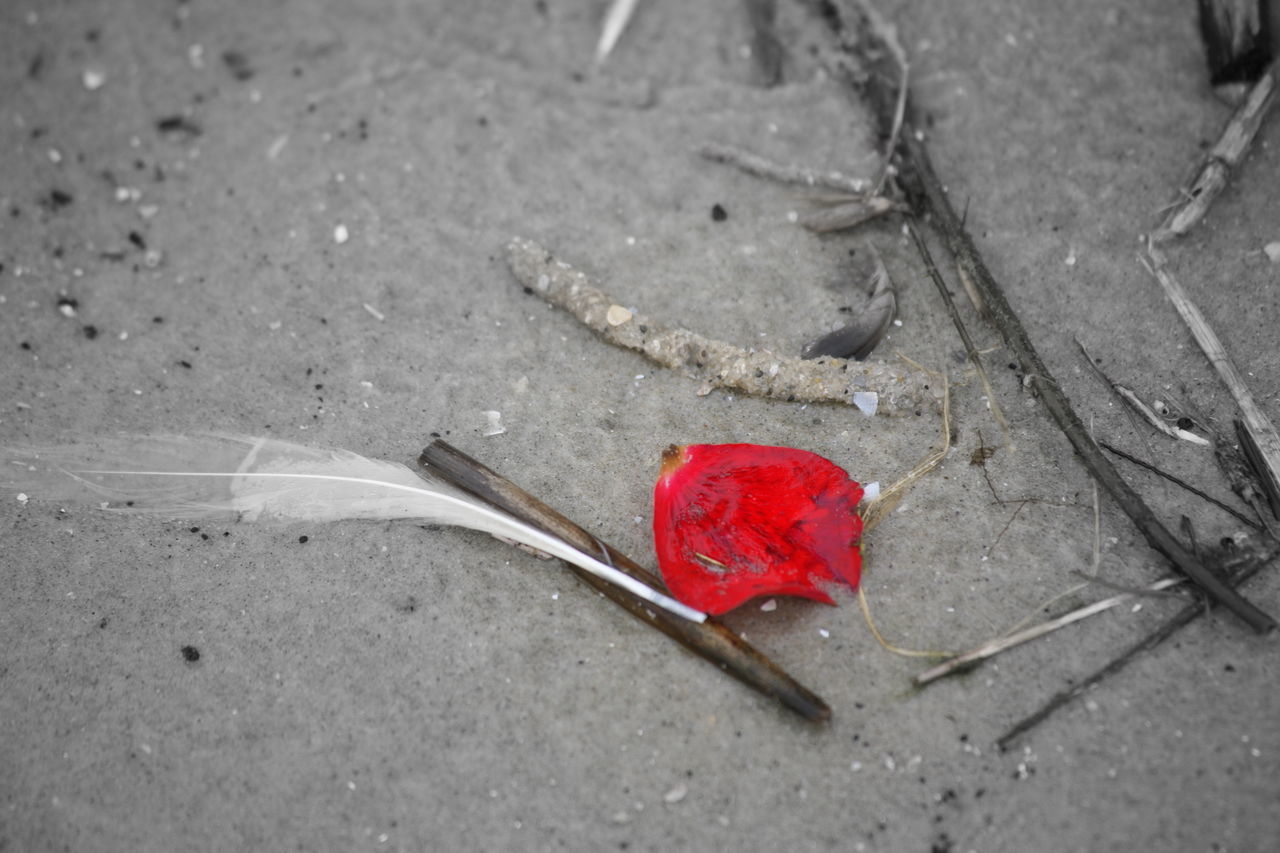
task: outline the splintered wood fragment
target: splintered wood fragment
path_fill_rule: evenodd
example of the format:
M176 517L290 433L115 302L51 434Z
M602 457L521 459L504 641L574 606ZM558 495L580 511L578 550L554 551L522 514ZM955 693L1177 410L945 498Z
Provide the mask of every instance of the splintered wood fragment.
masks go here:
M848 176L836 171L823 172L791 164L780 164L740 148L724 144L708 143L698 148L698 153L706 159L735 167L749 174L779 182L830 189L858 196L864 195L871 186L868 180Z
M751 351L680 328L666 326L623 307L578 270L558 260L536 242L517 238L508 246L508 262L517 280L531 293L566 311L612 344L639 352L654 362L715 386L758 396L790 401L842 403L855 406L867 414L903 415L916 413L924 403L936 408L939 398L928 374L905 365L851 361L834 358L807 360L777 355L766 351Z
M1168 214L1160 229L1151 236L1157 242L1163 242L1186 233L1204 218L1213 202L1227 184L1231 171L1242 160L1274 101L1280 74L1276 62L1272 62L1254 84L1247 97L1231 117L1218 141L1204 156L1191 185L1180 194L1180 200Z
M578 578L646 624L662 632L757 691L776 700L808 720L818 722L830 719L830 706L727 627L711 619L699 624L654 607L630 592L566 563ZM562 539L584 552L594 555L655 589L666 590L661 579L500 475L440 439L435 441L422 452L418 462L424 469L506 513Z
M1268 496L1280 496L1280 437L1271 421L1258 405L1220 340L1169 268L1164 254L1152 244L1148 242L1146 265L1159 282L1198 344L1227 387L1241 412L1243 428L1257 455L1251 460L1259 470Z

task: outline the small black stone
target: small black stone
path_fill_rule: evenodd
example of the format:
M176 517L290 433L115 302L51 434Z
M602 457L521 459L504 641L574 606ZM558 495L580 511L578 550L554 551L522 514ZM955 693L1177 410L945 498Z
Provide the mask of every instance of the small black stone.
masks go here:
M182 655L185 661L189 663L196 663L200 658L200 653L198 649L191 645L184 645L181 650Z
M728 218L727 212L721 204L717 203L713 205L711 212L711 217L713 221L722 222Z
M306 535L301 535L298 540L300 544L305 544L309 541L309 537Z

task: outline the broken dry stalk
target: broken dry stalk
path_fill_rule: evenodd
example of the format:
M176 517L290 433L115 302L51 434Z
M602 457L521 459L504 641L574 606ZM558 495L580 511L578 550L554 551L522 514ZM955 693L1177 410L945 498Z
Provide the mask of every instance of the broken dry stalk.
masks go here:
M720 623L710 620L698 624L654 607L623 588L601 580L570 565L577 577L644 623L658 629L754 689L781 702L785 706L811 721L824 721L830 717L830 708L822 699L798 683L781 668ZM426 470L471 495L590 554L596 554L611 565L655 589L665 589L662 580L503 477L439 439L423 451L418 462Z
M1253 461L1264 479L1264 486L1268 495L1280 496L1280 437L1271 421L1256 403L1251 393L1218 337L1168 268L1166 257L1149 241L1144 262L1159 282L1198 344L1227 387L1240 410L1247 443L1250 439L1257 454Z
M508 262L517 280L531 293L568 312L611 344L640 352L654 362L717 386L753 395L790 401L843 403L856 406L867 414L914 414L925 402L937 403L928 375L920 371L896 365L830 358L806 360L781 356L765 351L750 351L679 328L664 326L624 307L593 284L586 275L559 261L537 243L517 238L508 246Z
M699 147L698 152L703 158L735 167L749 174L783 183L824 188L860 197L865 194L870 183L864 179L851 177L837 171L823 172L795 165L785 165L776 163L746 150L723 144L709 143Z
M1156 242L1163 242L1186 233L1203 219L1212 203L1225 187L1232 171L1242 160L1274 101L1280 75L1277 64L1274 60L1253 85L1247 97L1231 117L1217 142L1205 155L1196 177L1188 188L1180 193L1180 200L1168 215L1160 228L1152 236Z

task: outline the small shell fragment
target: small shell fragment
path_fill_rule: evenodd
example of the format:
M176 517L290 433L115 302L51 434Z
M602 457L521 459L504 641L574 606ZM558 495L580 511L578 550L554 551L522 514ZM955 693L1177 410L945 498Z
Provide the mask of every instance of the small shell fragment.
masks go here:
M496 410L487 410L483 412L487 420L487 425L482 431L482 435L488 437L503 434L507 431L501 423L501 412Z
M688 792L687 786L683 784L679 784L664 794L663 799L665 803L670 804L678 803L686 797Z
M872 416L876 414L878 408L879 396L876 392L860 391L852 393L852 402L865 416Z
M633 315L629 309L617 304L613 304L607 309L606 316L606 322L611 326L615 327L620 326L630 321Z

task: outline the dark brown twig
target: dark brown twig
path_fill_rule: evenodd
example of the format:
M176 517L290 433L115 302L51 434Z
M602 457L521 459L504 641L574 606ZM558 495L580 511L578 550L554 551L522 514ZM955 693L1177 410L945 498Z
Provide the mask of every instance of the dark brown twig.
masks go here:
M829 719L832 711L822 699L801 685L778 666L723 625L712 620L699 624L652 606L626 590L566 563L579 579L645 623L656 628L757 691L773 698L810 721L820 722ZM661 579L484 465L439 439L426 448L417 460L424 469L512 516L559 537L588 554L600 554L615 567L657 589L665 589Z
M1235 517L1242 522L1256 530L1262 530L1262 525L1225 503L1171 474L1154 465L1115 447L1104 441L1098 441L1099 445L1105 450L1153 473L1171 482L1189 492L1216 506Z

